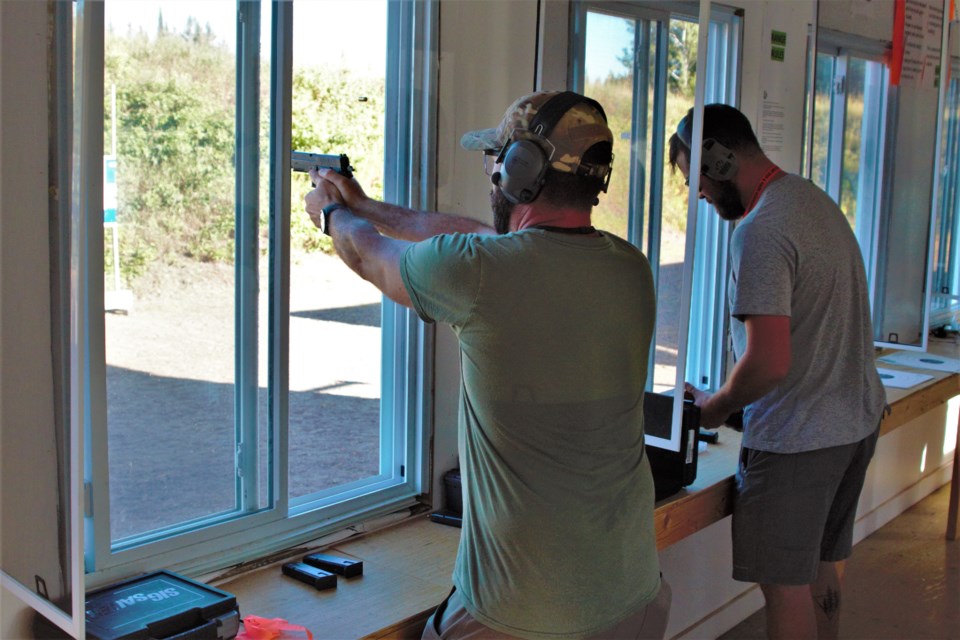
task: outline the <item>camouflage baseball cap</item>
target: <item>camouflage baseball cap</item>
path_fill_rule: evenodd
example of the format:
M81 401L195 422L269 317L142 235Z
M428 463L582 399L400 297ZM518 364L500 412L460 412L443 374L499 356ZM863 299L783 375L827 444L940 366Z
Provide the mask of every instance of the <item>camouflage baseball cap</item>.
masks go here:
M582 155L594 145L601 142L613 143L613 136L606 122L605 114L594 105L591 100L584 98L567 110L546 137L547 142L553 147L552 152L546 149L550 157L550 168L560 172L573 173L579 169ZM468 132L461 137L461 147L470 150L500 150L510 141L526 138L535 139L539 138L529 128L539 110L552 98L563 92L550 91L532 93L519 98L507 109L498 127Z

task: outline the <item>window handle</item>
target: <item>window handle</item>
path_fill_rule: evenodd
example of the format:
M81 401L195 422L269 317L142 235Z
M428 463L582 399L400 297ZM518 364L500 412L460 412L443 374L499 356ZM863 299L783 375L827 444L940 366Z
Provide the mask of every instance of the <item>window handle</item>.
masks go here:
M834 84L834 88L835 94L840 95L845 94L846 78L844 74L836 77Z

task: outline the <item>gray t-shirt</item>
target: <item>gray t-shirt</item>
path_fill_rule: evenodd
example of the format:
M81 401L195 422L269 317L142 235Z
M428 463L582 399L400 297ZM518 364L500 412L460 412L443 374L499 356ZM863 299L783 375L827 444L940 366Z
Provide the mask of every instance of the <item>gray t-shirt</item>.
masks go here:
M643 397L656 308L650 263L635 247L614 236L569 235L533 229L499 236L443 235L413 245L401 259L401 274L416 311L423 319L449 323L459 338L461 378L459 449L464 499L464 521L453 580L470 614L493 629L524 638L585 637L604 631L654 599L660 584L653 520L653 482L643 447Z
M885 402L885 392L875 366L869 292L858 242L841 210L827 194L800 176L786 175L767 186L754 209L738 225L731 238L732 270L728 290L735 355L740 359L746 348L744 315L790 316L792 360L788 375L778 387L745 409L744 447L778 453L794 453L851 443L863 439L877 428Z

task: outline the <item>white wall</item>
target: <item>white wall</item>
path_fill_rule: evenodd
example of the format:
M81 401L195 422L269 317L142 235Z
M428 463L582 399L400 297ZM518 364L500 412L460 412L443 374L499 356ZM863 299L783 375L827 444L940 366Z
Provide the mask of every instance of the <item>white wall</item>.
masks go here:
M820 0L818 20L820 25L827 28L877 40L890 40L894 21L894 10L895 4L893 0Z
M741 71L740 108L751 121L766 154L786 171L798 173L802 167L802 152L804 100L804 79L806 71L808 31L814 19L815 3L811 0L796 0L789 2L769 2L761 0L744 0L733 4L743 9L743 52L758 52L744 55ZM771 57L771 35L773 31L784 32L786 36L785 56L782 62Z
M482 169L480 152L463 150L459 144L460 137L467 131L496 126L509 105L518 97L535 90L536 2L514 2L510 0L457 0L440 3L440 54L437 168L437 206L439 210L478 218L492 223L489 201L490 184ZM459 352L456 339L449 327L442 325L437 328L436 345L434 417L434 495L440 499L443 473L457 465L457 421L459 402Z
M43 499L56 495L57 476L53 434L54 427L50 322L47 172L47 3L16 0L0 2L0 217L0 439L2 539L2 567L32 590L34 573L43 575L54 598L60 596L56 504ZM0 611L0 637L25 638L27 617L11 593L4 589ZM20 515L28 511L33 514L33 526L26 528Z
M15 596L5 588L0 587L0 637L9 640L17 640L31 637L32 610L28 608Z

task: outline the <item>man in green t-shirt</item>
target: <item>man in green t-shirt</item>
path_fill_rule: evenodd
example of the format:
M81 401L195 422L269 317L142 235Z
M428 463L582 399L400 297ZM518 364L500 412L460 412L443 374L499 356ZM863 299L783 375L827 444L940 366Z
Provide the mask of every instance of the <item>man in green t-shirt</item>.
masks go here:
M466 133L460 144L484 152L490 180L494 227L466 217L407 209L368 198L357 183L329 170L310 172L317 188L306 197L306 211L331 238L344 262L395 301L414 309L424 321L449 323L459 340L461 369L459 448L463 493L463 526L451 593L427 623L424 638L568 638L663 637L671 593L660 577L653 522L653 481L644 452L643 401L655 314L655 296L649 263L640 251L622 239L591 227L591 210L608 184L612 162L612 136L601 105L573 92L540 92L522 97L509 107L498 128Z

